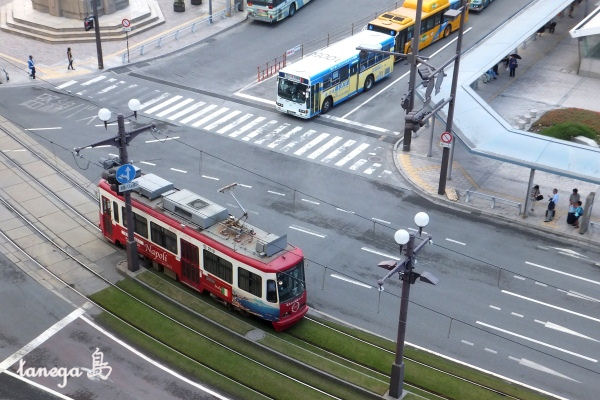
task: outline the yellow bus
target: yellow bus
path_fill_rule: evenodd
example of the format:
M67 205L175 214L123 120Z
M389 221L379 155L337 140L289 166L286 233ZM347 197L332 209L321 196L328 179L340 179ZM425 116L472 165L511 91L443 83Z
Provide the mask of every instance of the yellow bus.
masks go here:
M413 37L416 14L417 0L405 0L402 6L394 10L382 14L368 24L367 29L373 31L385 33L395 37L395 52L408 53L411 51L411 41ZM460 8L461 4L461 0L423 0L419 46L419 50L428 46L438 40L448 36L453 32L459 29L460 23L460 17L453 19L448 19L443 15L447 10ZM468 7L465 16L465 23L468 19Z

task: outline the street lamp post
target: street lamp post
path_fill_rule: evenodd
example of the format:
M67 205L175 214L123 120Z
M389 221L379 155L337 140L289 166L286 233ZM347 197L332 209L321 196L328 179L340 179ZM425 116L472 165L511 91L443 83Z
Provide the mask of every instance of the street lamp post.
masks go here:
M395 360L392 366L389 394L392 398L401 398L403 392L404 374L405 366L403 360L403 356L410 289L410 285L416 282L417 278L427 283L434 284L438 284L438 279L428 272L418 273L414 272L414 260L415 256L424 246L432 240L431 235L426 235L423 241L415 247L415 235L408 232L404 229L400 229L394 233L394 239L400 247L400 251L402 258L398 262L388 261L384 261L378 264L378 266L390 270L386 276L378 281L379 290L383 292L383 284L386 279L394 274L398 273L402 282L402 290L400 310L397 335ZM429 224L429 216L424 212L420 212L415 215L414 220L415 224L419 227L419 236L421 237L423 228ZM402 254L404 248L404 254Z
M119 148L119 161L120 165L125 165L129 162L127 148L128 143L137 135L149 129L155 129L155 125L152 124L141 127L129 132L125 131L125 116L118 114L117 116L118 136L97 142L88 146L77 148L75 150L77 154L84 148L92 148L105 145L112 145ZM125 191L123 194L125 205L125 218L127 225L127 241L126 246L127 252L128 270L133 271L137 271L139 267L137 252L137 246L134 236L134 225L130 191ZM103 121L106 128L110 122L111 112L106 108L101 108L98 112L98 118ZM138 99L131 99L128 103L128 107L134 113L126 118L133 116L137 119L137 113L141 105Z

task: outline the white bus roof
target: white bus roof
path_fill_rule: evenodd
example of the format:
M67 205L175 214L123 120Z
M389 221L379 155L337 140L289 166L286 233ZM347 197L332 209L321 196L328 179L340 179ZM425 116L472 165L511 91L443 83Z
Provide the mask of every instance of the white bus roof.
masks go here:
M358 59L359 52L356 47L361 47L379 49L387 42L393 46L394 39L392 36L378 32L365 30L322 49L316 51L294 63L281 69L280 72L297 76L304 78L314 79L318 75L334 70L336 66L355 57Z

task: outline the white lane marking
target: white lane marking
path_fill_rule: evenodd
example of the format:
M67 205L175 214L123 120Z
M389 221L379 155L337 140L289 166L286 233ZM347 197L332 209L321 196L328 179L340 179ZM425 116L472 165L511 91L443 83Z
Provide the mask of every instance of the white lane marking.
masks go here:
M98 82L104 79L106 79L106 76L102 75L100 75L81 84L81 86L87 86L93 84L93 83Z
M567 294L567 296L570 296L582 299L593 302L600 302L600 299L595 298L572 290L566 291L562 289L557 289L557 291Z
M236 120L217 130L217 134L221 134L225 133L234 127L244 122L254 116L254 114L248 113L247 113Z
M513 361L517 361L521 365L543 372L563 378L569 380L579 383L581 382L567 376L552 369L540 364L523 358L519 359L511 356L507 357Z
M216 177L209 176L205 175L202 175L200 176L206 179L218 181L220 181L220 178Z
M51 326L35 338L0 363L0 373L3 372L16 362L24 357L58 332L85 313L84 308L77 308L60 320Z
M523 281L527 279L521 276L515 275L513 275L514 278L519 280L523 280Z
M195 103L180 111L168 117L167 119L172 121L177 119L183 116L184 115L188 114L193 111L199 107L203 106L206 103L201 101L196 103Z
M390 255L386 253L381 252L377 250L365 247L362 247L361 250L374 254L391 259L396 260L400 260L400 258L396 256Z
M499 353L495 350L485 347L484 349L485 351L493 354L495 354Z
M48 130L55 130L62 129L62 127L45 127L43 128L28 128L24 129L27 131L31 131Z
M312 129L305 132L296 140L291 141L281 148L280 151L285 152L287 152L298 144L303 142L308 139L316 133L316 132L317 131Z
M325 118L344 123L357 126L368 129L376 131L383 133L387 133L390 132L388 129L375 126L358 122L335 116L327 114L322 114L318 117L323 118ZM397 134L399 133L394 133Z
M407 341L405 343L416 348L417 349L453 362L458 364L463 365L486 374L502 379L507 381L536 391L545 395L551 396L559 400L571 400L526 383L497 373L493 371L485 369L473 364L470 364L461 360L439 352L434 351L414 343ZM335 316L324 312L312 307L309 313L313 312L325 316L330 319L341 322L343 324L368 333L389 340L395 340L360 327ZM343 335L346 333L338 332Z
M180 99L184 97L180 95L177 95L156 105L144 111L147 114L151 114L171 104L180 100Z
M268 145L269 146L267 147L272 149L276 147L282 143L287 140L295 134L303 129L301 126L297 126L295 127L279 137Z
M57 398L65 400L75 400L75 399L62 394L35 382L26 378L25 378L18 374L8 370L4 371L4 373L12 377L48 393L51 394Z
M24 149L4 149L6 150L0 150L4 153L11 152L25 152L28 150Z
M78 82L74 80L70 80L56 87L58 89L63 89L72 85Z
M223 123L228 121L228 120L233 118L239 114L241 113L241 111L235 110L227 114L216 121L206 126L204 129L209 130L211 130L215 128L219 125Z
M365 159L359 159L348 168L349 170L354 171L355 171L367 162L367 160ZM373 172L365 172L369 170L364 171L364 172L369 174Z
M578 332L562 326L548 321L545 322L540 320L534 319L534 322L544 325L547 328L555 330L575 336L586 339L596 342L600 342L600 340L598 340Z
M327 236L325 235L313 232L305 228L302 228L294 225L290 225L289 228L297 231L305 233L311 235L321 238L325 238Z
M112 123L110 123L106 124L106 127L111 126L116 126L119 124L116 122ZM93 126L98 127L105 127L105 125L103 124L96 124ZM131 123L128 121L124 121L125 126Z
M340 208L336 207L336 211L337 210L345 213L354 214L356 213L353 211L347 210Z
M230 109L227 107L221 107L221 108L208 115L201 119L191 124L192 127L198 127L203 124L211 120L228 111Z
M318 157L322 154L341 140L342 140L342 137L338 136L336 136L323 145L318 148L306 157L309 159L314 159Z
M260 145L267 141L272 139L272 138L277 136L283 131L291 125L288 123L284 123L279 126L259 139L255 141L254 140L254 144Z
M325 139L331 135L327 133L321 133L321 134L294 152L293 154L299 156L303 155L304 153L312 148Z
M545 287L549 286L548 285L541 282L535 281L534 283L539 286Z
M251 132L242 138L243 141L249 141L260 134L262 134L269 127L277 124L279 122L275 120L272 120Z
M381 167L383 165L380 163L373 163L370 167L363 171L363 173L371 175L369 174L371 174ZM352 170L352 167L351 168Z
M240 183L237 184L240 186L246 188L252 189L253 186Z
M174 168L170 168L170 170L177 172L183 173L187 173L187 171L185 170L178 169Z
M144 161L140 161L141 165L142 164L153 166L156 166L156 164L154 163Z
M354 158L359 154L370 146L369 144L365 143L361 143L360 145L351 151L351 152L341 159L334 164L335 166L340 167L344 165L349 161Z
M175 137L171 137L158 139L149 140L145 141L145 143L149 143L162 142L179 139L181 137L176 136Z
M257 117L256 119L241 127L235 131L228 135L233 138L237 137L246 131L252 128L266 119L265 117Z
M521 318L524 318L524 315L514 312L511 312L511 315Z
M471 342L463 339L461 339L461 343L471 346L474 346L474 343Z
M320 202L315 201L303 198L300 200L311 204L317 205L320 205Z
M167 93L164 93L159 96L151 99L147 101L140 105L140 110L142 110L147 107L152 105L166 98L171 94Z
M445 238L445 240L450 242L464 246L466 246L466 243L462 242L449 238Z
M580 276L572 274L559 270L547 267L527 261L526 260L525 264L553 272L567 276L573 278L598 285L600 285L600 282Z
M501 309L502 308L494 305L489 305L490 308L500 311Z
M284 197L285 196L287 195L283 193L282 193L269 190L267 192L271 194L272 194Z
M490 324L480 321L476 321L476 324L513 336L525 340L559 351L594 363L598 362L596 359L568 350L528 337Z
M98 92L98 94L103 94L108 92L118 87L118 85L114 84L116 85L111 85L105 88Z
M372 216L371 220L385 224L391 224L391 222L389 221L384 220L373 217Z
M331 274L330 276L336 279L338 279L352 284L370 289L373 287L371 286L363 283L346 277L336 274Z
M215 397L221 400L231 400L226 397L208 388L185 377L154 360L140 352L128 344L119 339L92 321L85 317L80 318L98 331L131 352L149 363L182 381Z
M254 96L243 93L237 92L233 95L240 97L245 98L256 101L260 102L273 106L275 106L275 101L271 100L269 100Z
M181 108L194 101L194 99L192 98L188 98L156 114L157 117L162 117L167 115Z
M205 108L181 120L180 123L185 124L205 114L218 107L217 105L211 104Z
M600 323L600 319L583 314L564 308L560 307L531 298L515 293L506 290L502 290L501 292L512 296L538 304L543 305L547 307L565 312L574 315L587 319Z

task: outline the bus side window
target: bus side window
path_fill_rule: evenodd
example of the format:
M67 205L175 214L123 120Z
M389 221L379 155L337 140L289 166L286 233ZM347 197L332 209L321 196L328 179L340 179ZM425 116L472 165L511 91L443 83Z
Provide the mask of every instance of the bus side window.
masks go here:
M349 78L349 70L348 66L343 66L345 67L340 68L339 73L339 79L341 83Z
M276 284L274 280L267 280L267 290L266 297L268 302L275 303L277 302L277 289Z
M356 63L354 64L350 67L350 75L355 75L357 72L358 68L358 64Z

